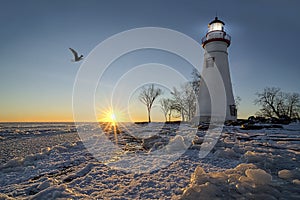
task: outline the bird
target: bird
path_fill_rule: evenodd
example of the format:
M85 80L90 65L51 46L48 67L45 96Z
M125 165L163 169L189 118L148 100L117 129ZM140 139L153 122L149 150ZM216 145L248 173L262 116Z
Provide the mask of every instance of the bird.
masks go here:
M75 49L69 48L73 54L74 56L74 60L71 61L76 62L77 62L83 59L83 55L79 56L78 57L78 53L74 50Z

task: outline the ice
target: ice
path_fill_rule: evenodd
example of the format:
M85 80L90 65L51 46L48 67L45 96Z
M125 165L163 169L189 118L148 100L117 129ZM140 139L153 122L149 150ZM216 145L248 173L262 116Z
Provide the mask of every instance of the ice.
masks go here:
M300 129L299 124L284 125L284 129L271 130L267 129L257 130L241 130L237 127L226 127L211 152L204 158L199 158L199 148L208 146L214 141L212 137L204 142L205 131L199 131L191 138L195 140L190 142L185 135L189 132L187 124L187 131L180 135L177 127L171 124L167 127L154 123L149 126L138 126L126 127L136 135L132 136L123 129L117 134L120 151L115 153L111 152L108 156L115 155L107 163L97 160L86 148L76 133L72 124L17 124L1 125L0 153L0 199L123 199L300 199L299 191L300 177L299 163L300 159L299 135ZM173 153L179 152L183 149L187 149L184 154L169 164L170 155L166 154L158 159L150 160L146 157L138 160L138 155L147 155L163 149L165 146ZM133 155L130 159L120 163L126 170L114 168L110 166L125 155ZM138 173L132 172L139 163L145 163L139 168L150 166L147 173ZM142 148L142 141L148 141L148 150ZM90 125L82 124L81 129L91 129ZM96 134L91 139L100 139ZM112 134L110 139L114 142L114 135ZM167 164L160 168L163 161ZM98 145L106 145L98 141ZM102 155L106 152L97 152ZM123 145L130 140L129 144Z
M38 185L37 189L41 191L42 190L46 189L46 188L50 187L51 183L52 182L48 179L46 180L40 184Z
M206 173L203 168L197 167L194 173L192 174L190 186L185 190L183 194L182 199L192 199L195 197L202 199L212 199L226 197L239 198L241 194L251 193L251 195L256 196L264 195L264 193L269 193L270 199L276 198L273 196L275 192L278 195L279 192L275 189L271 187L268 188L266 185L270 184L272 179L271 175L267 173L262 169L258 169L255 165L251 164L241 164L233 169L229 169L223 172L212 172Z
M89 171L93 168L93 164L91 163L90 163L82 169L77 172L74 174L72 174L64 179L63 182L70 182L74 179L85 176L85 175L89 173Z
M300 185L300 180L298 179L294 179L292 182L293 184Z
M256 184L260 184L264 185L265 184L269 184L271 182L272 178L272 176L264 171L265 170L259 169L247 169L245 172L246 176L252 181Z
M171 152L175 151L179 151L186 150L187 148L187 143L186 145L184 137L180 136L181 135L177 135L172 139L171 139L168 146L168 150Z
M23 165L23 162L24 160L20 158L17 158L13 159L4 164L5 165L0 166L0 170L7 170L17 168Z
M291 179L293 177L293 173L289 170L283 169L285 170L280 170L278 173L278 177L284 179Z
M216 151L215 154L217 156L229 159L238 159L240 158L240 154L237 154L234 150L229 148L225 148L224 150L222 149Z

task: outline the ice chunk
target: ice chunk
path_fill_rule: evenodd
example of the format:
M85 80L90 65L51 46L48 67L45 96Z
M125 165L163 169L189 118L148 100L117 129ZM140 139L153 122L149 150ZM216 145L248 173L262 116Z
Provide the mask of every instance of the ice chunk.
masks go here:
M39 160L45 157L44 154L39 153L37 154L29 155L24 158L24 164L25 166L32 165L33 165L35 161Z
M179 151L186 150L187 148L186 143L185 145L185 141L183 137L179 135L175 136L172 140L171 139L169 144L168 146L168 150L172 152L173 151Z
M209 183L211 182L205 182L207 183L197 186L199 185L194 185L194 186L189 188L185 190L182 197L181 198L182 200L205 199L216 199L219 195L220 197L221 193L219 189L213 184Z
M199 192L197 192L194 188L190 187L185 190L184 191L182 197L179 199L183 200L186 200L199 199Z
M0 193L0 199L3 200L13 200L15 199L8 196L5 194Z
M285 170L280 170L278 173L278 177L284 179L290 179L294 176L293 175L292 171L284 169Z
M239 165L235 167L235 170L238 172L240 172L240 174L244 174L247 169L257 169L257 166L251 163L247 164L246 163L243 163L239 164Z
M300 180L298 179L294 179L292 182L293 184L300 185Z
M258 163L264 162L266 157L266 153L260 153L251 151L247 151L244 155L243 158L244 156L244 160L250 163L255 163L260 162Z
M49 187L51 186L49 185L51 185L49 180L47 180L43 182L36 188L39 190L43 190Z
M18 167L23 165L23 159L19 158L14 158L16 159L13 159L4 164L5 165L0 166L0 170L2 169L13 168Z
M94 164L92 163L88 163L90 164L87 164L84 168L79 171L75 173L70 175L63 180L63 182L70 182L74 179L85 176L87 174L91 171L94 166Z
M239 154L236 153L233 149L227 148L225 150L221 150L221 149L216 151L215 154L216 156L229 159L235 159L239 158Z
M228 178L226 174L223 172L212 172L210 173L209 174L209 182L217 185L222 185L226 183L227 182L227 178Z
M200 184L206 183L208 181L208 177L206 173L202 167L198 166L197 166L194 173L191 176L191 183Z
M273 196L268 194L255 194L249 193L245 196L247 200L248 199L261 199L272 200L276 200L278 199Z
M260 184L264 185L265 184L269 184L271 182L272 178L272 176L263 170L261 169L247 169L245 172L246 176L250 178L255 184L259 184L260 186Z
M192 141L193 145L198 145L203 143L204 139L201 137L195 136L194 140Z

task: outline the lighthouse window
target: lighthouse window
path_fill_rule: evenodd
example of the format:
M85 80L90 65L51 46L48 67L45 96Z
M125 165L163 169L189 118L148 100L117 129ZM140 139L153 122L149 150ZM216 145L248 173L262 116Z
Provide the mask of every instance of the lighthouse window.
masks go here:
M237 112L236 105L230 105L230 112L231 116L237 116Z
M206 66L207 68L212 67L214 67L214 63L215 59L214 57L210 57L206 59Z

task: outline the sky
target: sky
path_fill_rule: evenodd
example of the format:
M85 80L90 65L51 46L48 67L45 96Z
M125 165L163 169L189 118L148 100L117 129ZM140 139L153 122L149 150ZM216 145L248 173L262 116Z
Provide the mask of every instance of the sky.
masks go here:
M144 27L162 27L178 31L187 35L200 43L201 39L206 33L208 24L216 15L226 23L226 32L232 36L232 45L228 48L230 69L234 93L242 99L240 103L238 113L240 118L245 118L254 114L260 108L253 104L255 93L266 87L280 87L282 91L300 93L299 82L300 67L298 62L299 52L300 14L298 10L300 4L299 0L273 0L229 1L167 0L113 0L101 1L53 0L49 1L31 0L24 1L14 0L1 0L0 13L0 121L4 122L31 121L73 121L72 100L72 95L74 83L82 62L77 63L71 62L72 55L68 48L72 47L87 57L94 48L100 43L113 35L130 29ZM171 59L169 53L149 51L136 54L115 65L112 74L122 73L121 66L127 64L127 69L136 65L152 62L175 65L181 62L178 58ZM175 67L183 74L188 75L191 69L183 64ZM145 110L138 115L146 117L146 110L143 105L131 100L140 108ZM101 111L108 108L101 108L102 101L96 102ZM109 79L104 82L109 88L111 83Z

